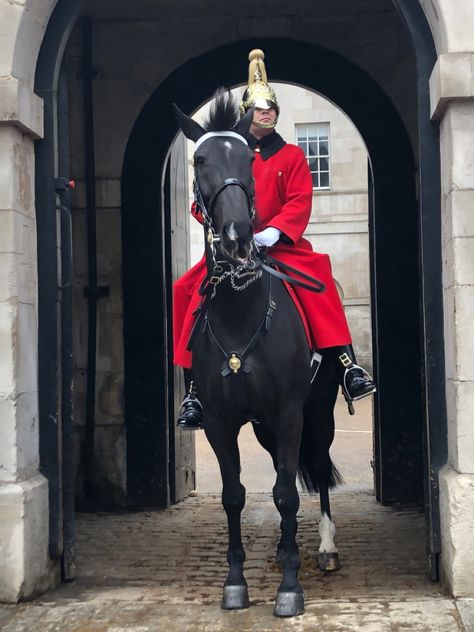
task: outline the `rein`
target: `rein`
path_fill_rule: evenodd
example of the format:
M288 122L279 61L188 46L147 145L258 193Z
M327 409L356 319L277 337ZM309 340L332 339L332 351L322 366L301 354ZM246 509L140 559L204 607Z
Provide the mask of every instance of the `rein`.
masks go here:
M187 348L191 352L199 330L202 334L207 330L211 339L225 358L221 371L222 375L249 373L250 369L246 364L246 359L257 344L262 333L269 330L273 314L277 306L272 294L272 278L276 277L288 283L319 293L324 292L325 286L321 281L273 258L257 248L252 240L252 253L255 248L257 253L256 259L250 259L249 263L235 267L229 261L220 261L216 259L217 250L216 245L221 241L213 225L212 216L219 195L229 186L237 186L244 191L248 206L249 218L252 222L255 217L254 197L239 178L227 178L212 194L206 207L197 174L195 169L193 189L195 201L202 214L204 225L207 230L207 239L212 265L208 258L207 274L199 289L199 293L202 297L201 303L193 314L196 318L188 343ZM269 274L269 287L266 313L250 341L242 352L232 351L228 353L221 344L212 330L208 317L209 302L214 298L218 285L229 277L233 289L237 291L245 290L249 285L261 277L263 269ZM202 142L214 136L226 136L230 133L210 133L202 138ZM241 285L235 281L248 277ZM290 272L299 279L285 273ZM230 267L227 271L222 264Z
M263 329L268 330L271 323L271 319L276 308L276 303L272 296L272 280L274 276L284 281L318 293L325 291L325 285L320 281L292 267L282 263L269 256L258 252L257 261L253 261L253 267L247 270L242 266L235 268L230 263L222 261L215 262L212 272L208 272L199 289L199 293L202 297L201 303L195 311L196 320L188 342L187 349L191 351L200 328L200 322L204 320L201 332L209 331L211 338L227 359L230 370L228 370L225 362L221 374L225 376L232 372L236 373L241 369L246 373L245 360L250 351L254 348ZM233 290L244 290L253 282L261 277L262 269L268 272L270 276L268 306L266 314L248 345L241 354L235 352L227 353L217 339L209 323L208 316L209 302L214 298L218 285L229 277ZM301 281L290 276L272 266L275 265L306 280ZM240 285L235 284L235 278L240 278L251 275L249 279ZM225 270L220 263L227 263L232 270ZM232 361L236 365L236 369L232 365Z
M199 289L199 294L203 296L207 294L209 286L213 286L211 299L215 296L216 286L230 276L233 289L239 291L246 289L251 283L261 276L263 270L289 284L298 286L316 293L321 293L325 291L325 284L315 277L310 276L291 266L275 259L262 251L258 251L256 260L251 260L249 265L242 264L236 268L227 261L214 261L214 266L211 272L208 272ZM240 279L246 276L252 277L240 286L235 283L235 278ZM222 263L229 265L231 270L225 271L221 264ZM304 280L302 281L287 274L284 272L290 272Z
M195 169L193 188L195 201L202 214L205 227L208 229L207 239L212 254L213 270L209 272L199 291L202 296L205 292L203 287L209 284L214 286L211 298L215 295L215 286L226 278L230 276L233 289L238 290L244 289L258 277L256 271L260 266L270 274L277 277L286 282L314 292L320 293L325 291L325 285L319 280L273 258L257 250L257 261L252 261L253 265L251 269L240 271L241 266L234 268L229 272L225 272L216 259L216 244L220 242L220 238L213 227L212 216L218 196L229 186L237 186L243 190L246 196L250 221L254 220L256 214L253 196L243 182L237 178L226 178L223 183L211 196L207 207L204 201L196 171ZM211 138L218 137L232 137L247 145L246 139L241 135L231 131L223 132L208 132L196 141L195 149ZM242 285L235 285L234 278L240 278L247 275L254 277ZM290 276L284 272L290 272L300 279Z
M259 255L261 258L261 267L270 274L286 282L317 293L322 293L326 289L325 284L316 278L299 271L299 270L281 262L268 255ZM290 276L281 271L282 270L290 272L305 280L305 282Z

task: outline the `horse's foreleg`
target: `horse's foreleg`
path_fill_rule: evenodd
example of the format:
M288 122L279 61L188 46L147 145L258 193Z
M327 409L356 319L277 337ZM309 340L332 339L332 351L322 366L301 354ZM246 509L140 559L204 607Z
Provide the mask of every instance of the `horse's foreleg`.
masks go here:
M304 594L298 579L298 574L300 566L300 560L298 548L296 542L297 522L296 517L299 506L299 497L296 485L296 474L299 450L301 422L293 417L285 424L286 429L291 428L293 432L291 436L286 432L284 437L278 439L278 464L276 484L273 489L274 502L281 516L281 537L277 552L277 558L282 567L283 577L277 595L274 612L275 616L284 617L295 616L304 613Z
M223 608L244 608L249 606L247 588L247 584L243 572L243 567L245 560L245 553L241 538L241 513L245 504L245 487L238 481L227 481L223 483L222 502L227 516L228 524L229 542L227 555L227 559L229 566L229 570L224 587L224 595L222 605Z
M237 441L237 436L218 436L213 434L212 430L206 429L206 433L219 462L223 485L222 496L222 503L227 516L229 540L227 555L229 570L224 586L223 595L221 606L225 609L240 609L249 607L247 584L243 572L243 567L245 560L245 553L241 538L241 513L245 504L245 488L240 482L240 460Z
M318 558L318 566L320 570L327 572L338 571L341 567L338 550L335 544L334 539L336 530L331 516L329 498L328 482L319 484L320 493L321 515L321 519L319 527L319 531L321 539Z

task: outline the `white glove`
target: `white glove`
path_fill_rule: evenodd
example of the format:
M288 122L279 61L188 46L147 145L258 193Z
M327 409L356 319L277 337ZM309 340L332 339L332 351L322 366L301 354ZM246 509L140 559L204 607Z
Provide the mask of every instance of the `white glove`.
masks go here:
M255 234L254 238L257 245L262 246L270 247L274 245L279 239L282 232L278 229L271 226L260 232Z

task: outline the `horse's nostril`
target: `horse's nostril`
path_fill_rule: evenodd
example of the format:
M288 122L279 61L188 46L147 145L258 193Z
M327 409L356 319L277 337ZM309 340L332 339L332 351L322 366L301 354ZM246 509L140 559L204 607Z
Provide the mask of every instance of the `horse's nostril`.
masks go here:
M245 222L236 221L224 226L221 230L222 240L222 246L227 254L232 260L240 262L240 263L248 259L250 252L250 245L252 233L252 226Z
M240 258L244 258L248 257L249 253L249 239L247 238L239 238L237 241L237 246L238 254Z

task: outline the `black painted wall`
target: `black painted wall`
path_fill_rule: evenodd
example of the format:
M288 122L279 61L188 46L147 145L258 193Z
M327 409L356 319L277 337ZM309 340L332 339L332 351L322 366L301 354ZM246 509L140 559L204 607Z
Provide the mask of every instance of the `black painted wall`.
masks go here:
M126 413L128 430L129 482L132 498L164 505L163 478L166 474L166 438L163 411L166 359L162 358L163 342L158 338L164 327L163 289L161 281L163 273L161 248L166 241L161 231L161 175L167 151L177 131L170 105L175 101L184 111L191 112L211 96L218 86L237 84L246 78L242 62L252 47L261 46L272 61L272 80L292 82L319 92L344 110L356 125L367 146L372 167L374 202L370 219L374 329L374 358L379 389L376 399L376 460L379 497L384 502L421 501L423 497L423 413L421 395L420 311L419 304L421 274L418 264L418 205L416 197L414 152L400 117L390 101L379 87L367 74L335 53L301 42L268 39L227 45L186 63L161 84L143 109L130 138L123 169L123 219L126 381Z

